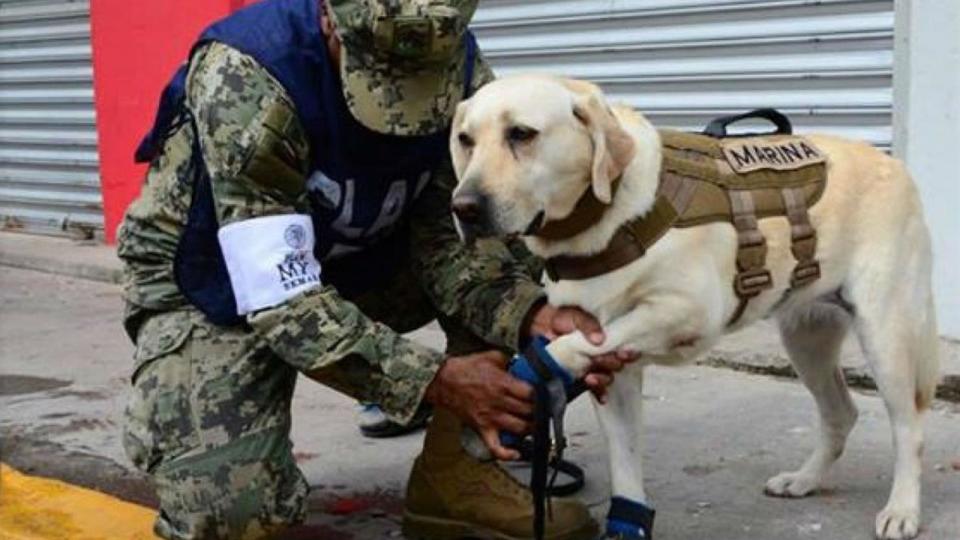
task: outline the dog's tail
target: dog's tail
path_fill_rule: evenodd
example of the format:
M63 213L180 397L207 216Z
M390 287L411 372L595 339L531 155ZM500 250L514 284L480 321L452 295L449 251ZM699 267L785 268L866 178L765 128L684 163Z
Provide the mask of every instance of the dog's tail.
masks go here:
M916 351L912 351L915 364L915 379L916 383L915 400L917 411L921 412L928 408L935 396L937 387L940 380L940 343L937 331L936 317L932 294L928 298L923 320L917 321L919 334L914 341Z
M904 352L908 354L914 370L914 391L916 411L921 412L929 408L935 396L940 377L940 343L932 283L933 263L932 239L923 217L923 206L914 180L904 183L902 210L905 214L902 224L903 235L895 241L900 243L898 253L903 254L893 266L903 268L903 274L893 288L902 295L900 307L904 328L890 329L894 331L906 331L908 338L908 348ZM902 162L895 162L900 178L910 179L910 175Z

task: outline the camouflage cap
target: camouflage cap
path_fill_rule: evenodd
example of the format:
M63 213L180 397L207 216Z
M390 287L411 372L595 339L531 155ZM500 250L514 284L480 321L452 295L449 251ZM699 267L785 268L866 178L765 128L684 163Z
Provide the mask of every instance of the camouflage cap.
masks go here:
M465 53L463 36L478 4L478 0L327 0L337 34L342 43L341 72L344 95L351 112L362 124L375 131L396 135L420 135L440 131L447 127L464 92Z

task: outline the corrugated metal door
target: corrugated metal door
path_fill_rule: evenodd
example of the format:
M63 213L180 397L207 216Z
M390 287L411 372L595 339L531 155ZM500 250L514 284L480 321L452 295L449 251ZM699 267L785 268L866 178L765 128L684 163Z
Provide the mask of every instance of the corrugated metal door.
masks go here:
M0 0L0 224L8 230L93 236L103 229L103 223L96 140L89 16L89 3L85 1L21 0Z
M656 125L699 130L709 118L759 107L775 107L790 115L799 132L824 131L864 139L886 149L891 145L894 0L484 0L473 25L484 50L499 74L526 71L543 71L599 82L615 100L627 102L647 114Z

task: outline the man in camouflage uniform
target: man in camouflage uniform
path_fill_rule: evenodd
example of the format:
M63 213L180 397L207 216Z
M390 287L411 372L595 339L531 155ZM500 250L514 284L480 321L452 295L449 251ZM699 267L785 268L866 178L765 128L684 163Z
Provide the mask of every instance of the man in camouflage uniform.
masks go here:
M409 138L438 133L441 141L471 71L469 92L493 78L481 56L464 54L465 29L477 2L334 0L326 11L313 0L264 0L199 41L183 73L181 98L165 104L179 121L158 122L146 185L140 198L129 209L119 233L119 254L125 264L125 327L136 344L133 395L126 411L125 449L136 465L152 475L161 504L155 532L167 539L268 537L303 519L307 485L293 459L289 437L291 397L298 372L363 401L379 403L393 420L405 423L426 401L437 408L409 481L404 531L413 538L452 537L469 534L530 538L532 506L528 492L495 464L474 461L458 442L463 423L477 430L498 458L515 457L496 442L499 430L527 431L531 389L505 373L505 351L513 351L530 335L583 330L602 340L596 323L578 311L548 307L536 279L538 267L520 248L490 241L469 249L458 242L448 210L455 178L445 157L405 202L388 201L364 223L358 185L336 182L315 171L317 148L306 106L280 60L270 63L271 42L230 41L240 34L247 41L256 24L273 25L262 32L278 42L285 31L297 39L316 30L323 54L313 61L335 68L324 76L337 85L336 98L364 136ZM317 270L265 300L257 298L272 286L251 287L243 274L271 253L256 247L272 230L273 219L287 227L280 236L304 267ZM548 538L590 538L595 526L581 503L557 500L548 527ZM209 308L225 285L208 279L225 259L239 323L216 324ZM449 339L446 356L408 340L400 335L438 318ZM357 268L376 267L380 251L399 247L399 263L373 285L350 282ZM587 383L600 394L624 358L600 357ZM219 227L220 246L191 242L204 218ZM424 52L422 37L428 43L429 69L417 64ZM316 232L298 227L301 219L312 219ZM212 203L204 216L204 196Z

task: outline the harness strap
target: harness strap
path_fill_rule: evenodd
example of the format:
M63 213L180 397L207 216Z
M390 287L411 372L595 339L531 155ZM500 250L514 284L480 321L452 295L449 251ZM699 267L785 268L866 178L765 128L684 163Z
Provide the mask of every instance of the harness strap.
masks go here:
M656 199L652 208L648 213L625 224L616 231L605 249L598 254L586 256L561 256L550 258L545 261L546 272L551 281L588 279L614 271L642 257L650 247L664 235L688 207L696 192L697 183L691 179L669 172L664 172L661 177Z
M821 271L819 262L815 259L817 243L816 231L810 221L805 196L802 189L795 188L782 190L781 194L791 228L791 250L797 263L792 273L790 282L792 290L805 286L819 279Z
M669 200L676 211L678 215L683 215L693 198L696 191L697 185L695 181L691 179L665 170L660 179L659 192Z
M571 238L585 231L597 223L603 216L609 206L597 199L589 182L583 195L579 198L574 208L567 217L553 221L548 221L535 231L534 236L548 240L561 240ZM622 177L618 177L612 182L611 192L615 197Z
M736 261L738 272L734 280L734 290L740 302L727 326L735 324L743 315L750 300L773 286L772 276L765 267L767 251L767 241L759 229L753 193L749 190L728 190L728 195L731 205L733 224L737 233L737 246Z

